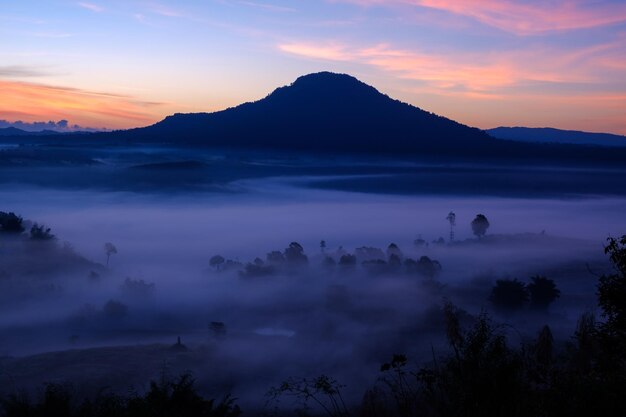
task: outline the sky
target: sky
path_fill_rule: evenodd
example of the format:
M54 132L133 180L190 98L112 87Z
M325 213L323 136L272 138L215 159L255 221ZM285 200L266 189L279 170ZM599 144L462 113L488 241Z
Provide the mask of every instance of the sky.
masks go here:
M555 127L626 135L626 0L522 0L158 0L0 0L0 121L38 122L68 120L67 128L83 127L117 129L149 125L175 112L215 111L262 98L278 87L292 83L298 76L325 70L350 74L395 98L480 129L501 126Z

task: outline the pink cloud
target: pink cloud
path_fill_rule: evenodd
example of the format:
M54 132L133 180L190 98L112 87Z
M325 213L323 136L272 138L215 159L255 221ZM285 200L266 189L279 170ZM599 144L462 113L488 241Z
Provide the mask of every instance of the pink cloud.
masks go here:
M595 2L588 6L577 0L535 1L494 0L332 0L336 2L347 2L367 7L374 6L392 7L405 6L418 6L442 11L471 18L489 26L520 35L533 35L547 32L585 29L610 25L626 22L626 3Z
M318 44L314 43L305 43L294 42L292 43L285 43L278 45L279 49L284 52L309 58L336 61L347 61L355 58L355 56L350 53L345 46L331 42Z
M392 48L386 45L381 45L360 50L358 54L360 60L403 78L418 80L444 90L462 87L469 90L484 91L492 88L510 85L517 81L519 76L511 65L503 62L496 62L476 64L474 60L464 62L448 56L429 54Z
M601 45L568 53L546 48L541 49L486 53L477 54L473 53L439 54L398 48L385 44L363 47L351 46L337 42L292 42L277 45L281 51L306 58L332 61L357 63L374 67L389 73L398 78L416 80L442 91L465 92L473 92L477 97L496 93L504 87L512 87L525 82L568 83L586 83L602 81L597 73L601 68L610 71L620 70L622 65L626 65L626 58L615 53L616 44Z
M295 8L275 5L274 4L249 1L240 0L238 3L243 5L276 12L295 12L296 10Z
M81 7L89 10L93 12L99 13L104 11L104 8L98 5L91 3L83 2L79 2L76 4Z

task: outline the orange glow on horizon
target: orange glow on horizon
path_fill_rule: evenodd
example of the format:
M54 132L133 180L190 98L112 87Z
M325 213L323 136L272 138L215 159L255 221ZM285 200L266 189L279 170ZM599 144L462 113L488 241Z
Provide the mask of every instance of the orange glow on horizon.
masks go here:
M2 94L0 101L0 118L29 122L67 119L72 125L77 124L83 127L121 129L147 125L154 123L164 116L163 103L159 103L144 101L129 96L97 92L71 88L16 81L0 80L0 90Z

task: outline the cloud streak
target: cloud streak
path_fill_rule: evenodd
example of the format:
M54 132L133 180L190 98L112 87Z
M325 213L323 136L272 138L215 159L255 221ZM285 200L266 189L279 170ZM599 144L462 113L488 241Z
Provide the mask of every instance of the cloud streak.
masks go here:
M149 8L152 13L165 17L176 18L186 17L186 14L180 10L176 9L160 3L152 3Z
M11 65L9 66L0 66L0 77L8 78L29 77L38 77L50 75L50 73L39 68L27 66L19 65Z
M350 51L346 46L332 42L326 43L302 42L281 43L277 46L281 51L300 56L309 58L326 60L341 61L346 61L353 60L358 57L358 53Z
M521 35L530 35L545 32L584 29L616 24L626 21L626 5L597 2L590 7L583 6L581 2L572 1L540 2L534 3L494 0L476 0L471 2L446 0L419 0L414 3L422 6L441 10L474 18L482 23L505 31L509 31Z
M92 3L82 2L77 2L78 6L96 13L100 13L106 10L102 7L98 5Z
M297 10L291 7L280 6L272 4L240 0L238 3L246 6L263 9L276 12L294 12Z
M565 0L549 1L481 0L468 1L464 0L333 0L337 2L345 2L367 7L379 6L386 7L416 7L432 9L471 18L485 25L522 36L543 34L549 32L587 29L617 24L626 22L626 4L606 1L598 1L588 5L580 1Z
M485 93L527 82L559 83L592 83L601 81L602 77L597 74L597 70L618 71L626 64L626 58L615 53L621 44L613 43L595 46L567 53L549 48L537 48L531 51L525 50L487 53L478 54L474 53L440 54L399 48L386 44L379 44L371 46L353 46L334 42L291 42L278 44L278 49L290 54L311 59L358 63L372 66L401 78L419 81L444 90L469 91Z

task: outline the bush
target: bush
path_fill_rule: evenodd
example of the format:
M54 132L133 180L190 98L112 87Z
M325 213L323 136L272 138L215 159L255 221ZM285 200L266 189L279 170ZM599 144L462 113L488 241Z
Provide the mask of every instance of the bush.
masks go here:
M531 278L531 283L527 285L527 289L530 295L530 304L533 308L546 311L550 304L560 297L560 290L557 289L554 281L542 276L536 276Z
M69 387L57 384L47 384L42 397L38 402L32 402L26 395L11 395L0 402L4 413L0 414L4 417L237 417L242 413L232 397L227 396L219 402L213 399L206 399L199 395L195 388L195 382L190 374L183 374L178 379L171 381L151 382L149 391L144 395L120 396L108 393L102 393L94 399L77 399Z
M32 227L30 231L30 239L37 241L51 241L56 239L55 235L51 233L51 229L46 227L42 224L35 223Z
M493 288L489 299L496 309L503 312L512 312L522 309L529 299L528 291L525 284L516 279L506 279L504 280L497 280L496 284Z
M24 232L23 219L19 216L12 212L6 213L0 211L0 232L20 234L20 233Z

